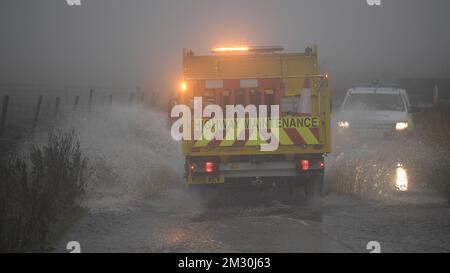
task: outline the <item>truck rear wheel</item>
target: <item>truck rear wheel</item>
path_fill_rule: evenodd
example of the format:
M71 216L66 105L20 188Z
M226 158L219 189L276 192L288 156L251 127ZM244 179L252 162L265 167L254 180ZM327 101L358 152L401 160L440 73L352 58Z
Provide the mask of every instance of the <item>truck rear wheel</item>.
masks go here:
M209 186L211 185L189 185L188 188L189 193L192 199L200 201L202 205L209 205L215 199L217 194L217 189L214 187Z
M304 191L305 189L306 202L307 206L311 208L316 211L321 211L321 198L323 185L324 181L324 177L323 174L317 174L317 175L310 176L305 183Z

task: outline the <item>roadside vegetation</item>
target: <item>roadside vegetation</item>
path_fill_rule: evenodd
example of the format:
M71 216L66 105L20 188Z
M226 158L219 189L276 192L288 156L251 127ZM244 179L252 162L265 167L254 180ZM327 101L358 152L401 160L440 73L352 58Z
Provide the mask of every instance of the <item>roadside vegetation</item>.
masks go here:
M433 108L422 111L416 116L417 122L419 125L419 139L422 141L416 145L421 146L429 146L433 147L435 152L422 160L423 165L427 166L429 171L427 179L431 179L433 184L437 187L438 190L445 194L450 204L450 120L450 104L441 104Z
M0 252L27 252L44 251L49 245L62 222L69 217L80 211L78 201L84 192L88 176L88 162L81 150L77 136L73 130L66 133L56 130L49 133L46 143L42 145L31 144L23 153L16 153L0 160Z

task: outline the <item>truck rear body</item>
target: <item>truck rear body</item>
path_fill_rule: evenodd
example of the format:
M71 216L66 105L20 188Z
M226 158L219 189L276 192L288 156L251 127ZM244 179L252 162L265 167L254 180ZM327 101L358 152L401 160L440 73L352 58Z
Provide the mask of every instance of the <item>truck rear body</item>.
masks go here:
M183 79L184 91L180 93L180 103L189 106L192 110L194 97L202 97L203 107L210 104L220 105L225 110L225 105L256 105L278 105L280 109L280 116L277 122L279 133L278 139L279 143L278 149L271 151L261 151L260 146L263 141L259 137L251 138L253 120L244 118L245 127L236 131L234 139L190 140L183 140L183 152L186 159L186 176L189 184L225 183L234 181L253 180L273 180L295 181L298 177L323 172L324 167L323 158L331 149L330 112L331 107L327 76L318 74L317 59L317 47L301 53L285 53L269 52L259 53L242 52L201 56L196 56L190 51L183 50ZM245 139L237 137L245 134ZM234 120L235 124L241 121ZM224 125L228 120L224 119ZM227 134L226 129L223 134Z

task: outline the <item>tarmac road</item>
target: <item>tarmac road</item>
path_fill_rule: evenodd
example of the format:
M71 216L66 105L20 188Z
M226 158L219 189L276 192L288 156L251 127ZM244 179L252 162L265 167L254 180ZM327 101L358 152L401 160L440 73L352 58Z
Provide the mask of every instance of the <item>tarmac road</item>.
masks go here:
M447 198L436 186L438 181L449 183L445 171L448 167L448 151L438 146L423 145L421 139L396 142L384 142L373 147L351 147L347 153L329 156L326 161L326 195L323 199L322 218L303 207L303 196L299 193L294 198L281 191L262 192L257 190L249 192L235 191L225 193L211 205L203 205L184 191L179 149L165 132L151 130L152 126L162 120L144 112L130 110L130 113L119 111L105 122L83 124L80 130L82 142L96 152L91 158L96 159L96 154L102 154L100 164L94 165L102 170L100 178L109 181L101 188L98 184L93 194L88 194L84 204L88 211L65 235L51 251L67 253L66 244L70 241L79 241L82 252L370 252L366 248L368 241L380 242L382 252L450 252L450 206ZM154 185L170 185L166 190L155 196L137 197L132 194L133 190L140 193L152 190ZM139 132L130 136L129 128ZM142 122L139 117L149 118Z
M181 191L177 190L152 200L147 200L125 204L110 210L91 211L77 223L55 248L55 252L64 252L67 241L79 241L82 252L370 252L366 248L368 241L378 241L381 245L381 252L450 252L450 207L445 201L432 194L426 194L403 196L401 200L384 203L362 201L346 195L330 194L324 198L323 216L321 220L300 204L260 198L259 193L242 193L232 198L230 202L209 208L202 208L188 201Z

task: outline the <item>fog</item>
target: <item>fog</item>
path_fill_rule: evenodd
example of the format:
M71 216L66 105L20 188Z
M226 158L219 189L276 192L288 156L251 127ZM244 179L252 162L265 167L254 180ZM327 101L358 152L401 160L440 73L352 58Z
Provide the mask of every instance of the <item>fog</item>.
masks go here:
M225 253L308 252L367 252L369 243L380 242L384 252L450 252L450 182L450 128L447 80L450 76L450 0L381 0L381 6L370 6L364 0L81 0L81 6L69 6L65 0L0 0L0 219L0 252L67 251L69 243L78 242L84 252L221 252ZM393 99L362 101L365 107L392 113L377 115L373 111L353 112L348 119L344 110L317 114L318 126L284 126L284 134L292 143L276 153L264 155L234 141L228 152L212 145L193 147L189 154L171 137L164 98L180 88L182 48L190 48L198 55L209 54L212 47L244 45L253 46L283 45L287 52L301 51L314 44L318 45L319 71L330 74L333 107L337 109L344 93L351 85L379 80L381 84L394 83L402 77L417 92L409 92L423 107L409 110L403 100L400 109ZM224 187L199 186L194 183L225 182ZM408 82L408 78L438 78L432 82ZM274 92L264 92L266 103L276 97ZM306 141L317 136L312 129L319 133L318 142ZM301 98L308 98L306 85ZM323 195L320 199L322 177L324 182ZM65 133L53 139L54 132ZM423 87L432 85L430 93ZM323 130L330 123L331 130Z
M225 1L207 0L164 0L154 1L82 0L82 6L68 6L64 0L33 1L17 0L3 0L0 6L0 83L21 83L123 85L146 85L164 93L176 88L180 73L181 49L186 46L199 54L209 53L210 48L219 45L233 45L238 44L261 45L281 44L289 51L302 50L309 45L318 44L320 70L330 72L333 90L338 93L352 84L369 81L376 78L385 81L393 81L400 77L426 77L450 75L450 40L448 36L450 2L446 0L407 0L385 1L378 7L369 7L364 0L314 0L309 1L289 0L278 1L264 0Z

